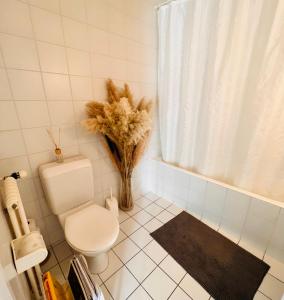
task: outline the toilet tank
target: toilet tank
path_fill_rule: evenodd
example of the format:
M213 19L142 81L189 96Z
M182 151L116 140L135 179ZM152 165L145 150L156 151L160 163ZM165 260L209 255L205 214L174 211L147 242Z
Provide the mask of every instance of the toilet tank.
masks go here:
M71 158L65 159L63 163L52 162L39 166L39 172L41 181L49 206L54 214L58 215L66 212L71 209L83 204L94 199L94 193L93 172L90 160L82 156L76 156Z

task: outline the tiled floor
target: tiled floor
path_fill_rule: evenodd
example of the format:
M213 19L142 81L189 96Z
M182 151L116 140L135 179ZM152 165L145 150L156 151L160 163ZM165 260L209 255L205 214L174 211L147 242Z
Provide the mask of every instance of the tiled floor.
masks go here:
M149 233L157 229L176 215L180 213L181 209L164 199L162 199L152 193L148 193L135 201L134 209L131 212L127 213L121 211L119 216L120 226L120 233L117 242L109 253L109 266L104 272L94 277L97 282L101 285L106 300L110 299L119 300L125 299L134 300L145 300L150 299L161 300L165 299L176 300L185 300L192 299L196 300L213 299L169 254L157 243L153 240ZM72 257L72 251L65 241L52 247L50 256L48 260L42 267L43 271L50 270L55 277L62 283L65 279L68 271L70 258ZM284 291L284 283L269 273L265 278L254 299L257 300L280 300Z

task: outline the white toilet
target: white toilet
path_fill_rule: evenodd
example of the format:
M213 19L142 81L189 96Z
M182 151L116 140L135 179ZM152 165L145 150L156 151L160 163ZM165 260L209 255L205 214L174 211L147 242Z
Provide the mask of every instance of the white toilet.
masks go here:
M94 203L94 191L93 172L91 162L86 158L82 156L77 156L65 160L63 163L54 162L46 164L40 166L39 173L49 206L54 214L57 215L65 233L65 237L67 242L74 250L83 254L86 258L89 268L92 273L100 273L108 266L108 256L107 251L114 245L119 233L119 224L117 219L113 213L105 208Z

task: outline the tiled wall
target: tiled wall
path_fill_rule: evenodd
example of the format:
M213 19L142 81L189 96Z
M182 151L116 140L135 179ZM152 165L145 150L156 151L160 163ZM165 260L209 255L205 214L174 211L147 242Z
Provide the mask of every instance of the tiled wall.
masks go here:
M170 165L158 160L153 160L151 166L151 177L148 182L148 187L160 196L173 201L178 205L202 221L240 245L260 258L268 262L272 268L271 272L276 274L276 277L284 280L284 207L283 203L274 203L268 199L266 200L261 197L244 192L232 187L210 179L181 169Z
M94 99L103 100L106 95L104 83L106 78L111 77L119 84L127 81L138 99L143 96L154 99L156 95L156 25L154 7L156 1L122 0L0 0L0 154L0 176L6 175L15 170L24 169L28 171L28 177L19 182L21 192L28 217L35 218L43 233L47 244L57 242L63 238L63 232L56 218L47 207L41 187L37 170L39 165L53 160L52 145L46 132L46 128L53 128L55 136L61 127L61 142L65 157L82 153L90 158L93 164L96 197L96 201L102 204L110 186L118 193L119 177L95 136L86 132L79 123L84 117L84 107L87 101ZM158 150L157 129L153 133L152 145L147 155L154 155ZM133 185L137 193L141 187L141 176L136 171ZM142 175L146 169L142 164L140 168Z

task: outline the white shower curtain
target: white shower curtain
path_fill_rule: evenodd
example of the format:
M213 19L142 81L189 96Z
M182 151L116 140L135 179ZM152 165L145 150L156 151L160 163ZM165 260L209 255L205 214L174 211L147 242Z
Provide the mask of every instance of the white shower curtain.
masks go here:
M280 201L284 201L284 0L177 0L158 9L159 41L158 92L162 156L164 160L216 179Z

